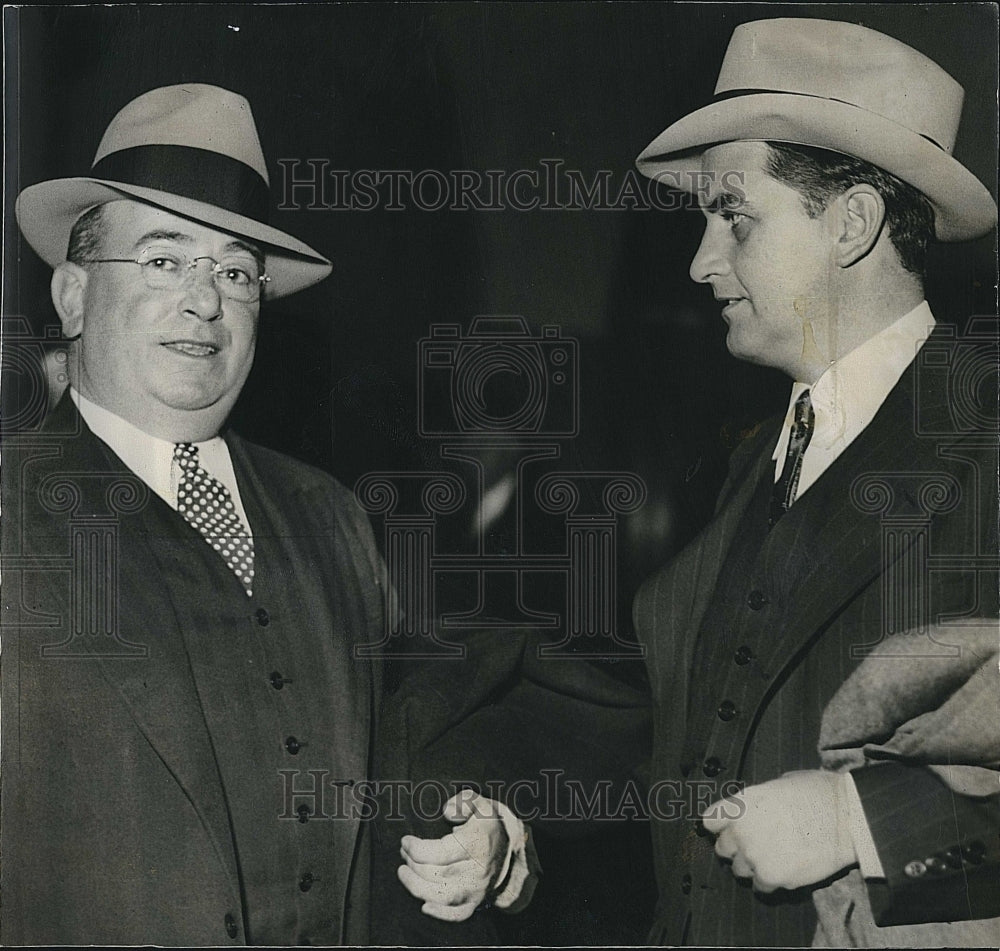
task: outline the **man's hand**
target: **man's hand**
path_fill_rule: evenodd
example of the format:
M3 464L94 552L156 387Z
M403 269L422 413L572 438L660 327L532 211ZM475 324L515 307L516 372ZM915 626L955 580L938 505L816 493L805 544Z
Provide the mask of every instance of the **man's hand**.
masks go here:
M732 874L742 878L752 878L754 888L761 892L771 892L779 888L794 889L815 884L856 863L857 859L850 832L848 806L843 795L839 774L815 770L788 773L778 779L746 788L741 794L714 803L702 814L705 829L717 836L715 850L718 855L732 862Z
M413 836L404 836L401 842L401 855L406 863L398 868L398 878L413 896L423 900L422 910L425 914L446 921L465 921L495 889L508 872L510 843L496 805L493 801L466 790L448 800L444 808L444 817L457 825L453 832L439 839L423 839Z

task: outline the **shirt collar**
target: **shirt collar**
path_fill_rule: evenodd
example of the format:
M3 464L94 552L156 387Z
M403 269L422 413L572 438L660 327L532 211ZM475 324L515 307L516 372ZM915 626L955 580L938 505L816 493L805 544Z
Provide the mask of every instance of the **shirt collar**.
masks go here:
M805 389L809 389L815 416L815 428L809 447L836 450L849 444L872 420L884 401L933 329L935 320L926 301L922 301L918 306L828 367L811 386L801 382L794 382L780 438L773 456L774 460L783 459L787 447L788 433L792 422L794 403Z
M173 467L174 443L152 436L116 414L89 400L76 389L71 386L70 395L89 429L100 439L105 442L130 470L170 505L176 506L176 474ZM228 464L228 450L222 438L217 436L211 439L193 444L199 449L199 460L205 469L215 474L212 460L224 454Z

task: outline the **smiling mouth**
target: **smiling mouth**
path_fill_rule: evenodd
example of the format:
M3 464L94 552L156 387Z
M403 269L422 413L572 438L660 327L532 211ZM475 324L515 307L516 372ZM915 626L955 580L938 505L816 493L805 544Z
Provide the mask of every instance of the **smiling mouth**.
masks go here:
M213 356L219 352L219 347L211 344L185 340L179 340L175 341L171 341L160 344L165 348L177 353L192 357L208 357Z
M746 300L746 298L740 297L721 297L717 299L723 305L722 312L722 317L728 317L736 306L740 303Z

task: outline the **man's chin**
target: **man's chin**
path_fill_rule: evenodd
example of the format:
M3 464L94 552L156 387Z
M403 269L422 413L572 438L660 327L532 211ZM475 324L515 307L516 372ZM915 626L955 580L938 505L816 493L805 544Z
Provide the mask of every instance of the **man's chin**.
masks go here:
M761 363L756 349L745 339L739 327L731 323L726 338L726 346L728 351L733 357L746 362Z
M729 353L738 360L755 365L785 371L779 364L778 353L775 349L768 350L759 344L755 346L752 342L742 339L738 332L734 333L734 328L730 327L726 340L726 346Z
M186 441L196 442L213 437L221 431L237 398L230 393L206 392L186 392L164 394L150 409L150 416L155 416L158 427L166 433L163 437L175 442Z

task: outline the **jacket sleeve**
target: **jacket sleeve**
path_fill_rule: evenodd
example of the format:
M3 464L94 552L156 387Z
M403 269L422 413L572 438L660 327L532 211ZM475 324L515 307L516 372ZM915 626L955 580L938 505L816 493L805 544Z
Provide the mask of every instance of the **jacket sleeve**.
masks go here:
M616 665L600 665L575 657L538 656L543 637L519 630L492 630L465 639L465 658L435 662L410 671L385 709L385 753L397 761L391 767L410 779L476 785L484 795L504 801L519 817L532 822L571 820L575 825L582 816L576 808L597 789L639 782L647 766L651 745L651 704L644 674L632 682L612 671Z
M376 810L375 905L384 911L373 922L373 939L377 944L494 945L499 943L491 915L475 914L464 923L441 922L420 913L420 902L412 898L396 879L400 838L405 834L437 839L453 829L439 814L444 801L464 786L505 803L518 817L555 835L571 835L595 828L592 807L631 801L624 790L639 788L651 748L651 706L647 687L626 682L604 667L576 658L538 657L543 638L527 631L494 629L463 639L465 656L415 664L401 676L398 690L384 703L375 775L393 796L390 802L384 793ZM528 852L529 871L537 871L537 858Z
M853 770L852 775L887 879L867 881L876 925L883 926L943 921L959 921L1000 916L1000 788L991 797L965 796L951 788L929 768L888 762Z

